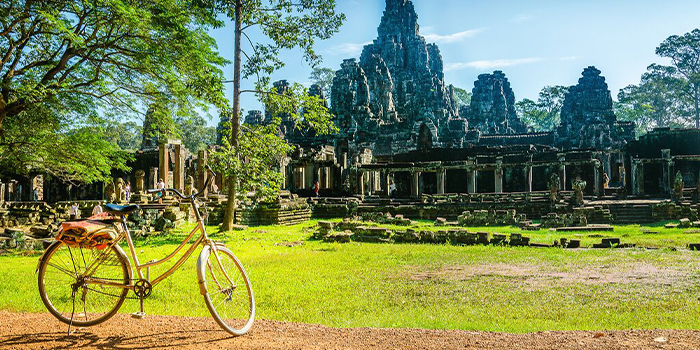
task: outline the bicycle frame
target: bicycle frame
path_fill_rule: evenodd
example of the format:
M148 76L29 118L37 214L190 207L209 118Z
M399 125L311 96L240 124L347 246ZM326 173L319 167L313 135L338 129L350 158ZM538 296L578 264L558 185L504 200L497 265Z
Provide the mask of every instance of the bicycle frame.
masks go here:
M189 197L197 219L197 225L175 250L165 257L159 260L150 261L144 264L140 264L130 233L126 224L126 218L122 216L122 223L123 231L112 244L104 249L102 254L90 265L80 277L88 284L95 284L130 289L134 288L133 277L128 285L120 283L112 282L97 278L90 277L105 259L112 247L117 245L125 237L134 263L133 268L127 258L127 263L129 271L136 272L140 280L148 280L153 287L170 276L185 263L199 245L209 245L216 258L219 265L229 283L233 283L223 267L219 257L215 242L208 238L202 217L199 212L199 208L193 195ZM201 230L201 234L187 251L166 271L156 278L150 281L150 267L162 264L170 260L182 250L194 236L196 232ZM143 270L147 270L144 278Z

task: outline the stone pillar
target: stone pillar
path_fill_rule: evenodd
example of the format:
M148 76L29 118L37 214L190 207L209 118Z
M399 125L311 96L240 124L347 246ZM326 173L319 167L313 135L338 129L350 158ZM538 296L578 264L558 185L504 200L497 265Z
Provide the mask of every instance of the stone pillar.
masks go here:
M564 155L560 155L559 158L559 174L561 189L562 191L566 191L567 178L566 177L566 167L565 162L566 160Z
M365 195L365 176L364 172L360 170L359 172L358 181L359 182L358 184L359 194L363 196Z
M495 192L498 193L503 193L503 164L502 166L503 161L502 157L499 157L496 161L496 168L494 172L495 174L494 178L495 180Z
M388 171L387 171L383 173L386 183L385 193L387 197L391 197L391 173Z
M533 167L531 162L526 168L527 175L528 181L528 192L532 192L533 190Z
M174 165L173 170L173 188L177 189L178 191L183 192L185 183L185 171L183 157L182 146L179 142L179 139L173 146Z
M4 203L5 199L5 183L4 183L0 181L0 204Z
M595 161L593 164L594 170L593 168L594 174L594 194L597 196L601 196L603 193L603 188L602 183L603 181L602 176L603 168L602 164L597 164Z
M162 179L167 186L169 179L169 171L170 173L169 164L169 149L167 143L160 143L159 146L159 161L158 174L158 178L154 183L154 185L157 184L159 179Z
M664 193L670 194L673 187L672 185L673 177L671 173L671 162L672 164L671 158L670 149L661 149L662 160L662 184Z
M644 164L636 160L632 160L632 179L633 195L644 195L645 190L644 189Z
M446 170L444 169L438 169L437 174L437 194L441 195L445 194L445 190Z
M145 176L145 172L142 170L137 170L135 173L135 181L133 193L143 193L145 190L144 180Z
M148 184L145 185L152 189L158 188L157 187L159 169L158 167L153 167L149 169L149 173Z
M411 197L414 198L419 198L420 194L419 187L419 181L421 172L416 171L412 173L411 192Z
M299 185L298 189L306 189L306 170L305 166L299 168L299 181L300 187Z
M207 163L208 159L208 150L198 150L197 167L197 190L204 191L203 194L206 197L208 194L208 188L204 188L209 176L209 173L206 168Z

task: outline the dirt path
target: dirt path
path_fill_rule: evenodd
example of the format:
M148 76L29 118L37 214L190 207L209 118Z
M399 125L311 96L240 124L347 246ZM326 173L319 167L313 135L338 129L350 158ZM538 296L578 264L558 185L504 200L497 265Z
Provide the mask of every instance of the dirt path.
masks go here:
M244 337L232 338L218 328L212 319L158 316L149 316L143 320L135 320L126 315L118 315L103 325L81 330L70 336L66 336L67 327L47 314L15 313L0 311L0 349L39 349L72 348L99 349L142 349L165 348L190 349L402 349L640 349L700 349L700 331L671 331L667 330L600 332L545 332L520 335L497 333L403 329L338 329L315 325L266 321L257 321L252 332Z

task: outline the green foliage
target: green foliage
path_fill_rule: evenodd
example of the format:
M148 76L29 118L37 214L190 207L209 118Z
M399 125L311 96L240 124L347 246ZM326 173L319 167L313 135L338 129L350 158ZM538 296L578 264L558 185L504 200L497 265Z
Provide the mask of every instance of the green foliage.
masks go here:
M671 59L674 70L669 70L669 75L684 82L688 87L688 92L692 101L692 109L695 119L695 127L700 129L700 29L695 29L681 36L675 35L669 37L657 47L656 52L657 55Z
M256 126L243 125L244 129L240 136L238 148L232 147L227 138L223 138L223 145L218 151L213 153L211 159L214 170L229 178L234 177L239 179L237 192L239 200L243 200L249 192L254 192L257 199L264 201L270 201L276 199L284 180L284 175L279 172L280 161L293 149L286 141L277 135L278 124L269 124Z
M320 63L321 57L313 50L316 40L328 39L339 30L345 15L335 13L335 0L306 0L298 2L286 0L255 0L251 1L231 0L194 0L199 7L213 13L223 13L234 22L234 75L233 79L234 93L229 135L224 135L226 145L213 157L216 168L227 176L228 193L230 197L237 196L239 189L256 189L262 191L257 195L263 197L276 196L280 181L274 181L282 176L273 174L276 169L272 155L278 156L284 148L285 141L273 141L272 137L279 137L276 130L284 114L300 122L302 110L304 126L314 128L318 134L330 132L333 128L330 114L321 99L311 97L296 83L287 91L277 91L270 87L270 75L285 64L280 57L281 50L299 49L307 63L314 67ZM257 137L269 141L261 151L243 143L253 141L240 133L240 93L254 93L272 114L274 120L266 127L256 131ZM231 228L236 203L232 199L226 206L222 228ZM252 28L258 29L267 40L254 43L245 31ZM255 90L240 90L241 79L256 78ZM246 169L260 172L243 177ZM241 164L251 164L247 169ZM303 127L298 122L295 127ZM245 154L249 148L251 153Z
M199 115L195 115L189 118L179 117L175 118L178 133L185 147L190 151L195 153L200 150L205 149L216 143L216 128L208 126L205 118Z
M333 69L326 67L314 67L309 77L312 83L319 85L324 94L326 99L330 100L331 94L331 90L334 78L336 73Z
M123 151L135 151L141 148L143 127L133 121L124 123L116 122L110 122L105 125L104 136L106 140L117 144Z
M472 94L472 93L468 91L458 87L454 87L455 97L457 104L458 107L463 106L469 106L471 102Z
M28 165L35 171L45 170L63 179L88 182L100 179L100 175L108 174L100 166L111 164L119 168L124 158L113 153L117 148L83 135L92 132L94 138L99 139L104 129L100 125L111 117L121 118L143 114L141 109L156 102L175 110L175 115L188 115L198 108L206 109L210 104L224 105L221 66L227 62L215 52L215 41L205 33L210 27L222 25L215 17L190 5L190 1L168 0L55 1L13 0L0 5L0 47L0 154L20 151L24 156L14 158L23 162L8 164L13 170ZM79 156L92 159L99 170L80 171L91 168L76 156L61 154L55 142L69 150L92 149L94 154ZM14 126L29 123L44 136L18 141ZM88 142L86 144L64 144L68 142ZM86 117L94 119L86 123ZM81 133L80 128L89 128Z
M639 85L630 85L620 90L618 94L618 102L615 106L616 114L620 120L633 121L637 124L637 134L643 134L657 127L679 127L688 126L692 121L692 100L688 92L688 86L684 80L677 77L677 70L673 67L652 64L648 67L648 71L643 74Z
M524 99L516 103L516 107L523 121L532 128L537 131L547 131L552 130L558 126L560 122L560 116L561 110L565 96L568 91L568 87L562 86L546 86L541 91L536 102L529 99Z

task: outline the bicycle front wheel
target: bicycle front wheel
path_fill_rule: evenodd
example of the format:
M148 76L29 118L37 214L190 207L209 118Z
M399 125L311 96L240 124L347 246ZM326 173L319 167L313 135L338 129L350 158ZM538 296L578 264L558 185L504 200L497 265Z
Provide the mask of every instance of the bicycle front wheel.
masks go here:
M38 270L38 286L41 299L48 311L61 321L65 323L81 327L86 327L95 325L105 321L114 315L122 305L129 290L120 286L87 283L80 277L91 264L98 258L101 262L93 272L87 276L95 280L114 284L128 286L130 279L127 258L119 246L115 246L108 250L72 248L61 242L55 242L46 251L40 262Z
M255 301L250 281L240 262L228 248L222 245L217 245L217 255L212 251L211 247L205 247L199 257L198 262L198 275L200 286L200 291L210 312L219 325L228 332L236 336L246 334L250 329L254 321L255 313Z

